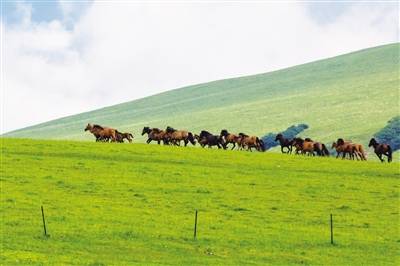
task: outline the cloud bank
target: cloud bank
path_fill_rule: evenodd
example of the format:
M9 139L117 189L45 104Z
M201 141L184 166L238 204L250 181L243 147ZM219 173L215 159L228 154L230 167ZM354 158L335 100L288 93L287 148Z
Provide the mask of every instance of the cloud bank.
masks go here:
M3 47L2 56L3 73L2 94L2 132L8 131L65 116L143 97L182 86L226 78L270 71L365 48L399 41L398 4L357 4L349 6L334 20L327 23L320 23L311 16L305 4L283 3L133 3L121 2L115 3L93 2L77 20L73 14L79 10L79 6L64 5L65 18L48 22L32 21L30 5L19 4L20 23L14 24L0 23L3 31L2 42Z

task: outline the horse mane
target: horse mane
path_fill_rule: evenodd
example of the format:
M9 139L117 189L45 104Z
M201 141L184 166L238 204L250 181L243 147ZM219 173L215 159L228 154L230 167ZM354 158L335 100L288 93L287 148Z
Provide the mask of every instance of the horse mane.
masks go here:
M177 131L177 130L169 126L167 126L166 131L167 133L171 133Z
M242 133L237 134L240 136L245 137L249 137L249 135L245 134L241 132Z
M205 135L203 134L209 135L213 135L211 133L205 130L202 130L200 133L200 135Z
M344 144L345 143L343 139L341 138L337 139L337 143L336 141L337 145L339 145L339 146Z
M152 128L151 131L154 131L155 133L159 133L162 131L158 128Z
M101 126L97 124L95 124L94 123L93 128L95 128L103 130L105 129Z

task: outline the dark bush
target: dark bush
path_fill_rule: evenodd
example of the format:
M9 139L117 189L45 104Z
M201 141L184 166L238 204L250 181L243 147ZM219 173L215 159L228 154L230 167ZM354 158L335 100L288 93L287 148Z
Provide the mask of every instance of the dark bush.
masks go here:
M284 131L281 132L285 138L287 138L291 139L295 137L300 133L309 127L308 126L307 124L300 124L298 125L293 125L288 128ZM266 150L279 145L279 142L275 142L275 138L278 133L269 133L262 137L263 142L264 140L265 148Z
M389 120L387 125L374 135L374 136L377 140L380 143L385 143L390 145L393 151L398 150L400 149L400 116L396 116Z

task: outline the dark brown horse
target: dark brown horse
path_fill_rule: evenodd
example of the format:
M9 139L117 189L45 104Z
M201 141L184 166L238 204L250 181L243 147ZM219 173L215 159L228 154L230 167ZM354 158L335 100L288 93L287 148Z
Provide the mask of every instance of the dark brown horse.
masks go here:
M386 160L390 163L392 160L392 150L390 145L386 144L381 144L377 142L378 141L374 139L376 138L372 138L370 141L368 146L374 148L374 151L377 156L380 160L381 162L385 162L384 161L382 157L383 155L387 156L388 159Z
M152 141L157 141L158 144L160 144L162 140L164 144L165 145L169 144L169 134L166 132L157 128L152 128L145 126L142 131L142 137L144 134L148 134L148 138L146 142L148 144Z
M129 143L131 143L133 139L134 138L132 134L128 132L124 133L122 133L118 131L116 131L116 138L117 142L123 143L125 138L126 139L127 139Z
M281 147L281 151L282 153L286 153L291 154L292 152L293 140L284 138L283 134L280 133L276 135L275 141L279 141ZM287 148L287 152L285 152L283 148Z
M222 148L226 149L226 146L222 137L217 135L214 135L207 131L204 130L200 132L200 135L195 135L195 137L198 141L200 145L204 148L205 146L209 146L207 147L212 148L212 146L217 146L219 150L222 146Z
M112 128L107 127L103 127L99 125L93 124L88 123L84 131L88 131L88 130L96 137L96 141L99 141L111 139L112 143L116 141L116 130Z
M196 143L195 139L192 133L184 130L177 130L173 128L168 126L165 131L169 134L170 141L175 145L181 146L180 145L181 141L184 141L185 148L189 142L193 145L197 144Z
M234 134L229 133L226 129L222 129L220 133L220 137L223 138L225 147L224 148L226 149L228 144L233 144L233 147L230 149L233 150L236 146L236 144L240 145L240 137Z
M251 152L253 147L254 148L258 151L263 152L265 151L265 149L264 142L259 138L256 136L250 136L243 133L239 133L240 141L240 148L243 149L247 147L247 150Z

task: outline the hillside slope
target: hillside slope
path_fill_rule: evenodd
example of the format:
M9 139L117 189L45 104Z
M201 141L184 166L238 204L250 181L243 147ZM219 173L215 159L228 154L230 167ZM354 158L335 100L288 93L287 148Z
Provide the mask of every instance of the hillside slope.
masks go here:
M270 153L254 153L138 144L126 145L65 141L1 139L0 151L2 155L0 213L1 242L0 265L156 265L301 265L399 265L399 163L387 164L285 155ZM40 205L44 206L49 238L43 236ZM329 216L333 213L335 246L330 244ZM199 210L197 240L193 240L194 212Z
M388 120L399 113L398 105L399 97L399 53L400 45L397 43L364 50L336 57L268 73L201 84L170 91L149 97L60 119L8 133L6 137L21 137L55 139L92 139L83 129L87 122L92 122L134 132L138 142L142 140L139 133L144 125L163 128L169 125L194 131L205 129L218 132L224 127L234 132L247 132L251 134L262 135L268 132L275 132L285 129L292 124L306 123L311 127L303 134L320 140L329 142L340 136L365 143L373 133L384 127Z

